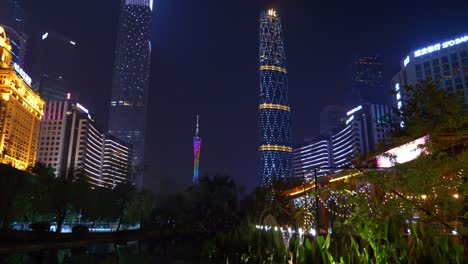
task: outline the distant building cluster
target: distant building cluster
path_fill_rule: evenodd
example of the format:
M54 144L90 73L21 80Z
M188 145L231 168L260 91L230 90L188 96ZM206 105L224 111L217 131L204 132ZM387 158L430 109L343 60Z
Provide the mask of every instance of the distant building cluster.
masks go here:
M338 172L342 170L353 166L353 162L358 156L367 154L376 151L380 143L384 143L386 138L390 136L392 124L397 119L391 108L388 106L373 104L362 104L346 112L346 119L341 127L337 127L333 132L327 134L311 140L294 148L293 153L293 165L295 177L310 177L316 168L320 168L317 172L318 176Z
M71 103L68 101L47 101L44 110L44 116L41 127L39 140L38 155L38 161L53 168L57 176L64 176L83 177L92 185L96 187L102 187L113 188L116 184L129 182L132 170L131 165L133 152L132 146L110 135L103 133L101 129L97 128L88 110L79 103Z
M0 27L0 162L22 170L30 169L39 162L54 170L56 176L72 177L74 180L80 177L90 183L92 187L112 188L121 183L134 183L132 176L135 161L142 162L143 154L144 127L151 46L150 42L152 1L130 1L122 2L122 11L116 56L116 68L114 76L111 110L111 119L109 132L98 126L88 110L82 105L72 99L70 88L70 81L74 70L73 59L76 42L65 36L55 32L45 32L41 37L41 49L35 58L36 82L24 70L28 36L24 32L24 17L23 2L19 0L11 0L9 8L10 15L6 25ZM134 155L134 143L138 151Z

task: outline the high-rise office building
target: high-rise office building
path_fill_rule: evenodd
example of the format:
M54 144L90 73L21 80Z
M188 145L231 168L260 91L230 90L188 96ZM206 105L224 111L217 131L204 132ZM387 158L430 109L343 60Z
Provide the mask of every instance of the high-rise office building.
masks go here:
M33 84L33 88L47 101L51 100L67 100L67 95L71 90L71 84L76 72L76 63L75 65L77 43L70 38L59 33L50 31L43 34L38 45L39 50L36 50L37 58L34 62L34 67L37 73L37 82Z
M46 101L63 101L69 99L70 95L70 91L66 82L62 76L59 76L55 78L52 78L45 74L42 74L40 82L33 83L33 89L38 92L41 90L41 97Z
M270 184L273 178L287 178L292 177L292 148L290 110L288 95L288 84L286 64L286 57L284 45L283 33L280 16L272 8L266 12L264 10L260 16L260 47L259 52L260 98L258 114L259 146L260 158L259 170L263 186Z
M369 104L362 104L350 110L345 113L347 119L345 123L327 136L322 136L316 139L306 142L293 150L294 162L294 177L303 177L306 172L308 177L314 168L327 167L332 167L333 169L326 168L318 171L319 176L334 172L339 172L343 168L348 168L353 165L356 156L371 153L377 150L379 144L385 144L391 133L392 125L395 120L394 115L391 108L383 105Z
M96 126L88 110L79 103L71 103L68 101L46 101L45 112L41 127L38 150L37 161L54 169L56 176L64 175L71 176L75 176L80 175L94 187L114 188L116 184L130 181L131 172L132 150L130 146L112 136L102 133Z
M121 12L119 20L115 56L113 80L110 107L110 115L108 127L109 133L124 141L131 143L134 147L134 166L140 167L139 172L143 167L146 118L149 80L150 76L151 44L151 25L153 0L121 0ZM143 174L139 173L136 177L136 184L139 189L143 184Z
M8 26L13 27L16 31L20 32L24 32L25 22L24 1L22 0L8 0L8 6L9 4L8 11Z
M104 135L104 146L102 158L102 175L101 179L105 182L105 186L109 188L113 188L120 183L133 182L132 175L133 177L133 172L131 166L132 162L133 150L131 146L127 143L122 141L111 135L106 134L108 135Z
M395 92L394 105L401 110L406 96L404 88L406 85L413 86L419 82L426 80L433 80L438 82L440 88L449 92L460 93L464 98L465 109L468 109L468 34L467 34L430 44L418 49L411 51L401 62L401 70L394 77L391 82L391 87Z
M324 107L320 113L320 134L323 135L327 135L331 133L336 129L342 126L344 123L346 119L346 108L342 106L338 105L329 105Z
M3 28L4 27L0 27L0 162L10 164L16 168L24 170L35 164L36 158L36 153L41 119L43 115L43 111L44 101L30 88L31 79L17 63L12 63L11 45Z
M24 69L26 68L25 62L25 58L27 49L27 43L28 37L24 30L25 24L25 20L24 5L23 0L8 0L8 3L4 6L2 6L2 12L4 9L5 13L3 14L4 18L0 23L4 24L3 27L9 39L10 39L12 59L12 64L16 63Z
M293 165L294 177L307 177L307 175L311 173L315 173L314 168L327 167L331 167L332 163L331 151L330 146L330 142L328 137L321 137L309 141L293 149ZM317 171L317 176L321 176L330 172L331 171L327 168Z
M23 69L25 66L25 59L27 48L27 44L28 36L24 32L16 30L14 28L7 26L3 26L7 35L8 35L12 49L11 48L12 60L12 64L16 63L22 67Z
M194 184L198 184L199 180L199 169L200 153L202 140L201 139L199 136L199 116L197 115L196 131L195 136L193 139L194 157L194 169L193 182Z
M354 57L352 65L352 104L372 103L385 104L389 102L391 97L390 90L385 90L383 75L383 63L381 57L378 55L366 56Z
M37 152L37 161L48 167L52 167L54 169L56 176L68 169L62 166L62 157L64 152L65 140L65 132L67 125L67 113L70 109L70 105L68 101L46 101L44 108L44 115L41 124L39 139L39 144Z

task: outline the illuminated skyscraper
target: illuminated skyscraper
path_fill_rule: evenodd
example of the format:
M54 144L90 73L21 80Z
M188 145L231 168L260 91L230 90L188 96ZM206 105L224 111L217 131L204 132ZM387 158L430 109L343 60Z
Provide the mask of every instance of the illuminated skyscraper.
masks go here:
M148 90L150 71L151 47L150 39L151 37L151 20L153 0L121 0L121 13L119 19L117 41L115 55L114 69L110 109L110 115L108 127L109 133L124 141L131 143L134 147L134 156L133 165L139 167L138 172L143 168L144 154L144 147ZM138 188L141 188L143 184L143 173L138 173L135 180Z
M199 136L199 116L197 115L196 131L195 136L193 139L194 155L194 168L193 183L196 184L199 182L199 162L201 146L202 141L200 137Z
M260 39L259 60L260 82L260 96L258 121L259 143L260 161L259 172L264 186L271 183L272 178L287 178L292 176L292 149L290 119L290 110L288 96L288 85L286 65L286 57L284 47L283 35L280 17L274 10L271 9L266 12L262 12L260 18Z
M35 165L40 123L43 113L44 101L31 88L31 79L16 62L12 63L11 44L3 28L0 25L0 163L10 164L14 167L23 170Z
M413 86L425 80L432 80L439 84L439 88L447 92L458 94L463 97L465 110L468 110L468 33L428 44L410 52L406 57L401 60L401 69L393 78L391 82L391 87L394 92L393 103L400 111L410 96L404 88L406 86Z

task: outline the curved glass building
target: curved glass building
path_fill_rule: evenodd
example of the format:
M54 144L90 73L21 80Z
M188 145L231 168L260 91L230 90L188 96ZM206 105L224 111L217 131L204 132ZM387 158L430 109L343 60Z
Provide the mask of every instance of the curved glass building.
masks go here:
M134 155L133 166L136 166L138 173L135 178L137 187L141 188L143 184L143 176L142 172L144 157L144 146L148 90L150 74L151 46L150 40L151 38L152 0L121 0L121 11L118 28L113 77L111 100L110 104L109 133L120 139L133 145L134 151Z
M290 110L288 96L288 84L286 64L286 59L281 21L275 10L270 9L261 13L260 20L260 38L259 59L260 95L258 123L260 162L259 171L262 181L263 186L270 185L272 178L285 178L292 177L292 152Z

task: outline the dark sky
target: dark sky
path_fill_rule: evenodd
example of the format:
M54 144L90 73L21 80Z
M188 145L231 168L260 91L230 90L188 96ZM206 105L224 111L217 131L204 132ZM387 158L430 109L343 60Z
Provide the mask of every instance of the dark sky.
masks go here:
M349 92L348 67L352 55L381 53L385 64L385 80L389 83L391 78L398 70L400 60L411 50L433 42L468 32L468 0L424 1L374 1L323 1L301 0L292 1L216 0L155 0L152 38L153 48L147 138L147 156L148 172L145 179L147 187L154 190L177 190L191 183L192 175L192 143L196 113L200 113L200 133L203 140L200 166L202 175L221 173L232 175L235 181L250 190L259 182L257 171L257 137L258 65L257 58L258 36L258 16L261 9L274 7L282 17L288 62L290 103L292 110L292 124L295 143L300 143L303 138L318 135L320 109L327 104L346 103ZM88 107L99 123L106 124L108 103L110 94L119 0L25 0L27 29L32 39L39 39L41 31L55 30L77 41L77 57L72 89L75 97ZM0 0L2 10L7 0ZM30 57L38 47L32 46ZM383 92L381 96L390 96Z

